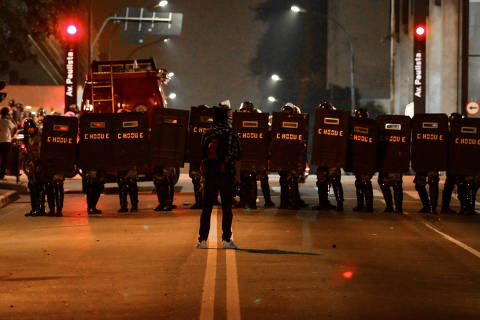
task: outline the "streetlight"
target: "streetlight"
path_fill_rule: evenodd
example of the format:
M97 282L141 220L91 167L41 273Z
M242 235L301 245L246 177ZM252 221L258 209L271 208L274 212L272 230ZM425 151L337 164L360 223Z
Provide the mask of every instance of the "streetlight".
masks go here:
M169 72L168 74L169 78L173 78L175 74L173 73L175 72Z
M273 74L271 77L272 80L276 82L281 80L281 79L277 74Z
M351 102L351 112L353 113L355 106L355 95L354 64L354 49L350 34L344 27L343 25L339 23L336 19L331 16L314 12L310 12L297 6L294 5L290 8L293 13L309 13L315 16L321 17L331 21L344 32L347 38L349 44L350 50L350 80Z
M174 100L176 97L176 93L172 93L174 92L170 93L168 97L170 98L168 99Z
M275 97L271 96L270 96L267 98L269 102L276 102L277 100Z
M164 0L160 1L157 5L159 7L164 7L168 5L168 1Z

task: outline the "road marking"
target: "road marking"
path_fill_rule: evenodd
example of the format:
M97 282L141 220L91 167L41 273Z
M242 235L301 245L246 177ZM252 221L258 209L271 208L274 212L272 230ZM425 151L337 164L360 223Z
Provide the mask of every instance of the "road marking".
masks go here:
M207 254L207 261L204 280L202 299L200 314L200 320L213 320L214 318L215 285L216 281L217 253L218 244L217 243L217 215L218 209L214 208L212 211L211 220L211 226L209 234Z
M444 237L446 239L460 247L469 252L478 258L480 258L480 252L463 243L448 235L440 231L429 224L423 221L421 222L427 227Z
M226 250L226 270L227 274L226 279L226 303L227 319L232 320L241 320L239 296L238 277L236 259L236 250Z
M310 224L309 222L304 220L303 223L303 240L304 246L307 251L311 251L312 249L311 233L310 228Z

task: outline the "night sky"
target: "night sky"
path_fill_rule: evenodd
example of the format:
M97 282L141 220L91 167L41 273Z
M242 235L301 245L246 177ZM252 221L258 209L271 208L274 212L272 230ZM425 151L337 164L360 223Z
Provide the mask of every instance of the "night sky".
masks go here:
M254 21L254 12L249 8L261 1L257 0L226 1L221 0L191 1L187 0L172 0L166 9L167 11L184 13L182 35L166 43L161 42L139 51L133 56L139 58L154 56L159 66L175 73L175 77L166 88L167 93L176 92L177 98L173 101L169 101L169 107L186 108L192 105L207 104L212 105L227 99L231 100L233 108L237 108L242 101L249 100L261 105L256 80L251 74L248 67L249 61L255 54L257 40L263 35L264 27L260 21ZM100 50L108 55L109 43L108 38L112 39L111 59L124 59L136 47L129 45L119 44L119 30L114 26L110 26L103 34ZM105 17L114 13L113 6L107 6L95 10L95 19L97 23ZM103 1L103 5L110 3L122 7L132 3L145 4L150 1L122 1L122 6L118 5L119 1ZM147 38L146 43L154 41L154 38ZM101 5L99 1L95 1L95 6ZM121 9L117 9L117 13L121 13Z

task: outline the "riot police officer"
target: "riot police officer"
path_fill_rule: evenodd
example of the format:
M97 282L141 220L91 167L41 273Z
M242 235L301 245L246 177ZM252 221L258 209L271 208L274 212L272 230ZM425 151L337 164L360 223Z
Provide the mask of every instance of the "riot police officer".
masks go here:
M28 177L28 186L30 193L31 211L25 214L25 216L41 216L45 215L44 200L44 187L39 164L40 164L41 134L39 129L33 119L29 118L24 120L23 128L26 139L25 148L22 154L23 159L24 171Z
M446 178L444 183L444 187L442 193L442 201L441 214L453 214L457 212L450 208L451 197L456 184L458 184L458 176L451 174L447 169ZM451 113L449 117L449 127L451 128L453 122L462 118L462 115L458 113ZM461 188L457 188L459 195L459 199L463 199L462 198L460 191Z
M341 182L341 173L340 168L330 167L317 167L316 176L317 174L317 180L316 184L318 189L319 205L312 208L312 209L317 210L326 210L335 209L338 211L343 211L343 204L344 200L343 193L343 188ZM328 197L328 190L330 185L333 189L336 201L336 206L334 206L329 202ZM327 110L337 110L334 106L327 102L323 102L317 106L318 109Z
M362 211L373 212L373 189L371 181L373 174L364 172L354 172L355 176L355 183L357 202L357 206L352 209L355 211ZM355 108L353 116L356 119L362 119L369 118L369 115L366 109L361 107L357 107L359 108Z
M238 206L242 208L251 209L257 209L256 202L257 194L256 173L255 171L242 169L240 172L240 202ZM256 113L257 110L252 102L248 101L244 101L240 106L239 111L245 113Z
M299 188L299 176L304 174L296 168L292 168L291 170L287 171L279 171L280 179L279 181L281 189L280 196L280 204L279 209L288 209L297 210L300 208L308 206L300 197ZM284 105L281 109L281 113L292 114L301 114L300 108L296 106L289 102Z
M137 171L135 167L129 170L122 170L117 173L117 182L119 190L120 209L117 211L120 213L124 212L128 212L128 207L127 194L130 198L131 206L131 212L138 212L138 196L137 175Z

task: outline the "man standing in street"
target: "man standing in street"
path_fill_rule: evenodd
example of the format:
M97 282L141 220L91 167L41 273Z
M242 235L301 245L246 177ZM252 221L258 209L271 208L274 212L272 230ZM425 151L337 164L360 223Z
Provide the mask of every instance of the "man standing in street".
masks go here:
M210 227L210 221L213 205L220 191L222 207L222 240L223 248L228 249L237 249L231 238L232 234L231 230L232 220L232 197L236 173L235 164L240 158L240 143L238 137L230 126L228 121L231 111L223 105L219 107L214 107L213 123L213 127L206 132L202 138L202 172L205 178L204 195L204 205L200 220L200 227L197 248L206 249L208 236Z
M0 163L0 179L4 179L6 169L7 159L11 144L12 136L16 128L16 124L13 119L10 115L10 109L7 107L3 107L0 112L1 117L0 120L0 158L1 156Z

